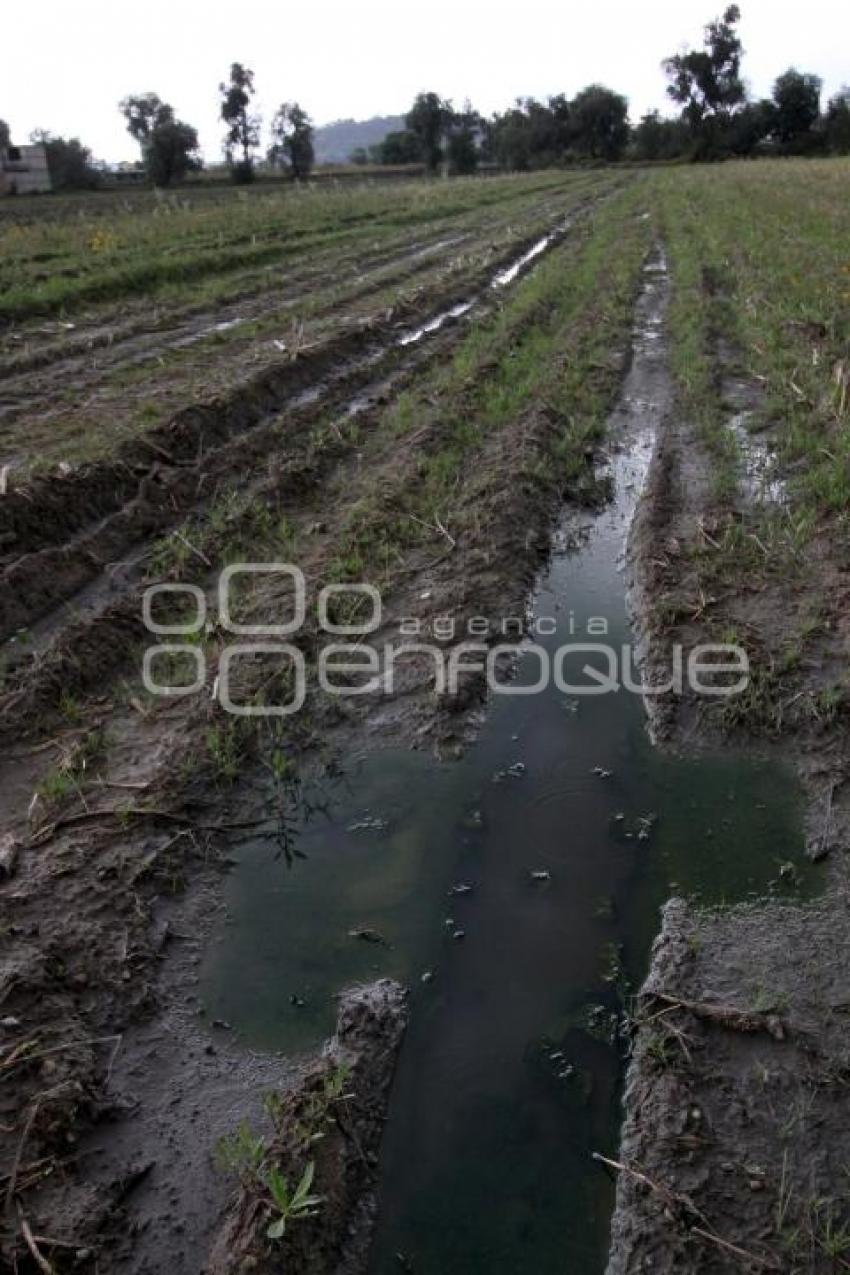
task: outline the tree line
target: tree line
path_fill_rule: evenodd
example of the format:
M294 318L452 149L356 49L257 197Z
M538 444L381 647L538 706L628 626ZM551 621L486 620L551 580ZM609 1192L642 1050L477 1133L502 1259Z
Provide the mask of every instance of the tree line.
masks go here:
M742 75L743 47L737 30L741 15L737 3L705 27L702 47L678 52L662 61L669 99L680 109L672 119L650 111L634 126L630 125L627 98L606 86L594 83L570 98L562 93L547 99L521 98L505 111L485 118L468 101L459 109L435 92L419 92L405 118L405 128L389 134L379 145L353 153L353 163L388 165L420 164L429 172L474 173L482 164L517 171L573 162L712 160L760 154L815 155L850 153L850 87L844 87L822 107L823 82L818 75L791 67L776 78L769 99L750 100ZM202 167L196 128L177 118L173 107L151 92L124 98L119 105L131 136L140 148L140 162L153 185L168 187ZM254 72L242 63L232 63L228 80L219 84L219 116L224 126L223 155L234 182L251 182L256 174L263 122L254 108ZM301 180L309 176L314 162L314 129L308 113L296 102L283 101L272 118L264 162ZM82 141L35 129L30 140L45 145L53 186L59 190L94 187L103 175ZM9 144L9 127L0 119L0 148Z
M405 119L405 129L391 133L378 145L352 154L353 163L401 164L422 163L431 173L443 168L452 173L472 173L483 163L519 171L580 159L615 161L623 157L630 139L627 98L601 85L590 85L570 100L559 94L544 104L532 98L520 99L504 113L485 118L467 102L460 112L434 92L419 93Z
M398 164L421 163L433 172L442 166L455 173L472 172L482 162L518 171L575 161L599 160L613 162L628 158L638 161L676 160L703 161L758 154L805 155L850 153L850 87L844 87L821 109L823 83L819 76L792 67L776 78L770 98L750 101L741 72L744 51L737 29L742 14L734 4L705 28L703 47L677 53L662 61L669 98L680 108L677 116L664 118L656 111L645 114L634 128L629 122L627 98L605 86L594 83L571 99L559 94L542 103L532 98L519 98L509 110L484 118L467 103L460 112L434 92L419 93L405 120L405 129L389 134L382 143L351 155L354 163Z

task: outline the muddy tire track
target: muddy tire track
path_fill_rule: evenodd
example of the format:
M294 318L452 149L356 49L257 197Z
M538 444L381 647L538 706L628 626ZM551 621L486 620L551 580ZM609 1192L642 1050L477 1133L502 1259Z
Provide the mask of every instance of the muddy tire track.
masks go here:
M463 247L463 252L480 251L488 238L508 228L503 214L482 219L480 214L468 213L428 227L414 227L405 232L397 246L389 245L331 254L327 260L288 271L284 279L269 278L270 266L258 277L241 282L235 279L225 301L213 307L207 302L164 307L152 324L149 304L127 317L125 307L109 311L82 333L71 332L71 324L60 341L37 341L47 331L44 326L16 331L15 342L26 342L25 348L0 360L0 400L8 395L22 397L29 392L27 375L46 368L51 380L37 380L32 389L41 397L55 380L58 390L66 389L75 371L67 362L77 362L82 384L115 364L130 366L154 358L161 350L177 349L240 319L260 317L290 310L301 300L337 289L337 295L315 313L319 316L432 268L431 257L438 251ZM523 212L523 220L544 222L554 216L564 197L536 198ZM97 367L91 374L86 366L95 351L103 351ZM286 296L282 303L277 294L285 281ZM14 417L14 401L6 411L6 420Z
M438 309L451 308L534 243L537 235L496 256L461 285L453 281L432 293L424 293L403 315L396 313L361 324L357 330L334 337L292 360L272 362L246 381L237 384L213 402L181 408L169 421L142 435L122 442L109 458L83 466L69 474L38 477L20 487L11 486L0 505L0 545L14 544L18 551L47 547L80 530L84 525L116 509L135 494L141 477L159 460L175 463L194 462L209 444L218 444L225 435L249 428L263 416L283 409L288 398L331 375L338 366L358 357L373 358L392 349L400 320L412 327ZM586 215L587 207L572 211L571 216Z
M139 534L160 535L192 509L202 515L209 498L198 501L198 477L193 471L177 471L169 486L160 486L157 505L141 500L107 521L100 534L102 548L108 541L130 557L107 568L92 552L91 539L74 548L49 549L22 560L17 571L15 602L7 608L6 617L14 616L13 608L45 606L49 613L33 634L35 641L18 646L8 665L7 688L0 697L0 737L17 733L22 715L35 720L57 706L63 696L90 693L104 677L123 669L146 635L141 616L141 592L146 582L145 553L152 541L138 541ZM305 409L295 423L286 418L286 452L278 459L281 436L279 419L263 422L214 453L215 463L204 470L203 476L222 483L235 472L244 475L239 487L251 492L246 518L257 504L286 511L287 520L321 519L323 486L333 469L344 464L356 445L330 423L317 444L311 437L311 426L329 418L329 404L323 402ZM400 360L391 384L397 391L451 346L455 334L448 331L439 340ZM379 400L386 394L388 369L379 382L365 380L358 389L365 402L371 392ZM44 591L45 563L58 560L62 572L49 583L49 599ZM69 604L55 614L57 579L67 584ZM360 412L357 419L367 435L380 406ZM219 532L219 540L237 534L239 526L231 521ZM216 553L216 538L205 541L205 553ZM348 384L336 407L344 403L354 386ZM74 601L80 602L80 616L75 615ZM88 593L84 607L80 587ZM180 505L181 489L187 500Z
M175 525L192 507L206 503L217 479L251 461L256 448L269 441L269 413L291 394L286 440L296 441L300 433L355 390L375 391L375 366L379 366L382 380L398 365L413 370L422 364L422 346L403 337L387 322L380 342L371 330L355 333L291 365L277 366L255 378L248 393L242 386L223 402L206 408L191 408L179 413L167 426L129 444L119 466L112 460L65 478L51 478L8 496L0 507L0 528L6 518L5 536L35 540L32 550L8 561L0 576L4 586L0 608L0 635L7 637L71 599L107 569L109 590L121 569L119 558L144 539ZM441 315L451 319L452 296L441 299ZM319 380L324 373L331 391L325 399ZM503 260L489 265L487 278L503 268ZM431 320L429 344L443 325ZM566 226L552 236L550 247L567 233ZM235 446L228 440L235 431L245 446ZM576 210L568 224L587 213L588 208ZM111 512L121 495L125 496L123 507ZM148 468L141 459L145 455L156 458ZM529 255L526 247L513 262Z
M435 238L432 246L416 246L397 255L389 270L366 262L354 265L354 279L347 286L327 285L327 277L340 269L338 262L319 272L313 271L293 288L287 280L286 297L278 296L279 284L258 295L257 290L235 291L230 302L213 310L203 308L186 311L184 323L170 310L166 320L151 328L143 321L125 325L125 331L111 329L74 342L68 342L52 353L40 352L0 370L0 394L8 403L0 406L0 428L28 412L31 398L37 398L41 407L65 398L70 388L78 395L113 371L134 368L157 361L165 354L186 349L209 337L242 324L279 316L281 325L301 300L311 299L310 322L343 313L343 308L364 300L378 292L428 275L437 269L432 254L438 249L463 245L471 236L461 235L454 238ZM481 251L480 238L464 249L469 252ZM314 305L323 291L329 296L325 304ZM97 360L92 360L92 352L100 350Z

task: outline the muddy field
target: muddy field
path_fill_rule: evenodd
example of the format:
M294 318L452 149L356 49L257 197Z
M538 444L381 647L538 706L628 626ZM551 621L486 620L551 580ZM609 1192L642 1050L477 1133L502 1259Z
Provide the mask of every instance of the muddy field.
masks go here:
M316 602L325 585L374 584L383 604L371 644L381 653L411 626L499 643L503 616L530 617L529 596L554 553L579 560L593 521L612 508L638 442L648 461L611 548L613 569L630 526L627 582L646 675L659 680L674 643L740 642L750 658L748 691L732 700L649 697L647 720L660 754L697 759L710 747L785 765L800 781L809 865L771 861L778 891L735 908L707 909L697 892L668 906L649 976L636 955L629 985L611 975L615 1058L631 1055L621 1151L594 1125L584 1159L605 1228L609 1172L619 1177L609 1270L842 1270L850 1265L846 1130L845 853L847 535L850 288L847 163L728 165L720 173L600 171L268 194L64 214L59 200L0 216L0 567L3 925L0 1038L5 1212L2 1259L10 1271L365 1271L380 1198L380 1146L394 1062L409 1012L402 987L384 978L341 999L335 1039L324 1053L261 1047L210 1008L200 973L231 923L226 889L247 843L260 845L295 880L306 794L379 748L411 749L458 768L490 719L482 674L464 671L457 696L435 696L432 658L416 648L399 663L393 694L329 695L316 676L325 637ZM244 563L297 563L306 583L305 615L291 642L308 674L300 712L275 715L296 694L290 665L261 652L237 660L225 685L241 716L221 706L232 635L218 605L220 571ZM293 613L293 578L282 571L243 576L231 599L233 623L269 629ZM340 940L364 956L362 984L394 972L380 964L385 939L365 914ZM356 626L363 597L341 591L325 619ZM160 592L146 627L142 599L152 585L191 585L194 594ZM286 985L277 1014L299 1013L300 991ZM659 929L657 890L641 927ZM431 1270L400 1251L397 1269ZM574 1268L600 1271L598 1251Z

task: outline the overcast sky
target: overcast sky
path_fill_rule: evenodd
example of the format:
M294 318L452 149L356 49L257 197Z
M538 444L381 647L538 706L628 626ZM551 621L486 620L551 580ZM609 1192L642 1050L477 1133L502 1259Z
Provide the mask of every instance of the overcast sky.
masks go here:
M179 115L198 129L206 158L219 157L222 128L217 118L217 86L235 59L255 70L258 107L267 123L281 100L297 99L320 125L338 118L403 113L418 90L429 88L460 103L467 95L483 113L503 108L519 95L571 94L592 81L604 82L628 96L633 120L652 107L666 108L661 59L685 43L700 43L703 25L724 7L725 0L493 0L436 0L409 6L397 0L239 0L143 0L5 0L0 115L9 121L15 141L23 141L35 126L82 138L98 158L110 161L138 158L116 106L127 93L153 91L174 105ZM745 74L755 95L766 95L774 78L790 64L821 74L828 94L850 79L850 4L842 0L741 0Z

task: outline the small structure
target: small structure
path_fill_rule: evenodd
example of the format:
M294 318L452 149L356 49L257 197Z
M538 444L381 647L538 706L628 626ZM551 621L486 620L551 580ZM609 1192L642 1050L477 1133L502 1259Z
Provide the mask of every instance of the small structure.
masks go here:
M32 144L21 146L9 146L0 150L0 195L23 194L49 192L52 188L48 165L46 149L43 144Z
M111 168L106 172L104 180L111 186L144 186L150 184L147 172L142 165L120 166Z

